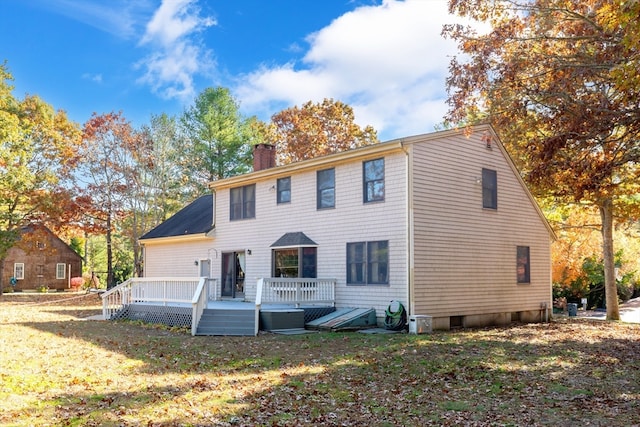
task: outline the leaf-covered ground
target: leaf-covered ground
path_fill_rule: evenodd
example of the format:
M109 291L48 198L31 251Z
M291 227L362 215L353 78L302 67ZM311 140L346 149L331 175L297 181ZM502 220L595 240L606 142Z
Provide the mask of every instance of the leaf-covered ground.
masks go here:
M578 425L625 426L640 425L640 325L565 318L548 324L517 325L507 328L438 332L427 335L375 335L356 333L318 333L294 336L262 334L257 337L191 337L187 332L128 322L87 321L82 319L100 312L100 299L94 294L60 302L56 300L70 295L31 295L4 295L0 301L0 424L14 426L186 426L315 425L338 426L369 426L468 425L472 426L535 425L573 426Z

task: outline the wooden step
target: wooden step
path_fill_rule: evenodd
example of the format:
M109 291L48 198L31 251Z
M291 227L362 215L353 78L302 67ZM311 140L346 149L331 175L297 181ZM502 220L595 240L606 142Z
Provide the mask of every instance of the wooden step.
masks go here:
M254 336L256 331L255 324L255 310L219 309L205 309L197 328L196 335L222 335L245 336Z

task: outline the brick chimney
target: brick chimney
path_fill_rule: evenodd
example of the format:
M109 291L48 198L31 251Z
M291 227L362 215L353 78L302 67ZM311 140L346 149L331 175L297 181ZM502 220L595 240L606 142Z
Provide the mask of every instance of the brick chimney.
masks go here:
M254 172L261 170L270 168L276 166L276 149L275 145L263 143L254 145L253 157L254 155L253 164L253 168Z

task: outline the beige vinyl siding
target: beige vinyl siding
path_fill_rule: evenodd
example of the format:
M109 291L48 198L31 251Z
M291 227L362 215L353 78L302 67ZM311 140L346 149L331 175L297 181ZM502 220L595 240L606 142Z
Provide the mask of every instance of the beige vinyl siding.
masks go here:
M412 144L413 210L415 247L414 252L414 313L431 315L435 317L539 310L541 302L550 303L550 232L509 163L503 150L495 144L488 150L479 132L475 132L468 138L461 134L450 134L445 138ZM498 202L497 210L482 208L482 168L497 170ZM530 246L531 284L517 284L516 269L516 246Z
M214 243L213 239L201 237L196 238L160 239L154 242L152 238L144 242L144 277L196 277L200 275L200 267L194 264L196 260L211 259L212 263L216 262L216 254L213 249Z
M291 174L274 175L256 182L256 215L254 219L229 221L229 188L223 188L216 191L216 210L215 249L220 252L252 250L246 258L246 271L245 292L248 299L254 299L256 282L260 277L271 277L271 245L287 232L302 232L318 244L317 255L317 278L333 278L337 280L336 295L336 306L376 308L380 317L392 299L396 299L406 304L407 300L406 183L406 155L396 149L394 154L375 154L347 162L296 171ZM346 242L388 240L390 257L390 285L346 286ZM385 198L383 202L363 203L362 160L385 157ZM335 170L335 208L316 210L316 171L334 166ZM291 175L291 203L277 204L276 178ZM220 277L221 262L213 260L214 277Z

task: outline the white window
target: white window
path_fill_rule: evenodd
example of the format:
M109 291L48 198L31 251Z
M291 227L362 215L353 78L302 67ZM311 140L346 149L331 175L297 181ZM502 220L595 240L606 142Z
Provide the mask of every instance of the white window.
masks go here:
M65 279L66 264L64 263L57 263L56 266L56 279Z
M24 278L24 263L15 263L14 266L14 273L13 277L17 280L23 280Z

